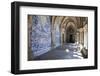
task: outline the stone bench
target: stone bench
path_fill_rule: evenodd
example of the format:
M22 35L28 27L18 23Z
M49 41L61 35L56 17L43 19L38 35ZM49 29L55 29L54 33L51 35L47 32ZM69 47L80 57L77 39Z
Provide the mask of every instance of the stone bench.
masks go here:
M81 50L82 55L84 58L88 58L88 48L87 50L84 46Z

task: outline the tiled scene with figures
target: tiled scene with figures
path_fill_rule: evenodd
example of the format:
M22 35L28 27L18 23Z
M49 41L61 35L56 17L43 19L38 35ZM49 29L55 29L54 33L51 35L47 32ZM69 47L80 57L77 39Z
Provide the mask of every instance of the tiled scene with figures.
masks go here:
M40 15L29 15L27 16L28 24L27 22L28 29L27 34L28 32L28 61L37 60L50 60L67 59L83 59L88 58L88 17L69 16L56 16Z

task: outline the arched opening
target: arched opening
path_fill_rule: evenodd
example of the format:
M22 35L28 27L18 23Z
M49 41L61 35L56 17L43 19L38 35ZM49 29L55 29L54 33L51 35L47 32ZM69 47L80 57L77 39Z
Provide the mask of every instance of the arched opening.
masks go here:
M75 43L75 42L76 38L75 40L76 32L76 28L74 23L73 22L69 22L66 27L66 43Z

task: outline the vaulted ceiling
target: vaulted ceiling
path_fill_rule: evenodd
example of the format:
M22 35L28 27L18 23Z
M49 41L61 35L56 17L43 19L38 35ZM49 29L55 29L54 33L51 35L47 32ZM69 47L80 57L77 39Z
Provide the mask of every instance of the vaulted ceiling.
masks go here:
M88 21L88 18L86 17L82 17L68 16L52 16L52 24L53 26L58 25L60 25L61 28L66 28L69 23L73 23L74 24L76 28L80 28L84 26Z

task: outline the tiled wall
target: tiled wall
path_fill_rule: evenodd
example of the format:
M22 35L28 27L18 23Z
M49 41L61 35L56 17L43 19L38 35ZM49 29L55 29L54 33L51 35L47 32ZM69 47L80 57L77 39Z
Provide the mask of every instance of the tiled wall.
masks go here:
M32 38L31 36L32 40L31 38L32 42L32 48L33 56L38 56L49 51L51 48L51 25L50 16L31 16L33 17L32 20Z

